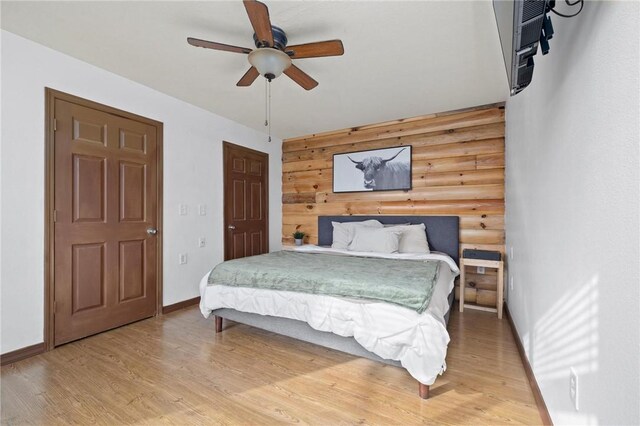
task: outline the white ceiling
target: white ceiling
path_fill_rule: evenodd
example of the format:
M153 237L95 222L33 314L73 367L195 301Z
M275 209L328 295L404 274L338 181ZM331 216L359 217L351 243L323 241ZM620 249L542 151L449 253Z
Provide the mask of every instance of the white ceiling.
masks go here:
M283 75L272 82L272 134L285 138L336 129L503 101L508 97L505 71L491 1L479 1L355 2L300 1L296 2L267 1L272 23L286 30L290 45L337 38L344 40L345 54L340 57L295 60L295 64L321 83L309 93ZM241 0L231 1L57 2L1 2L2 28L253 128L264 130L264 81L261 77L249 88L239 88L234 85L249 67L246 55L195 48L185 43L188 36L253 48L252 30Z

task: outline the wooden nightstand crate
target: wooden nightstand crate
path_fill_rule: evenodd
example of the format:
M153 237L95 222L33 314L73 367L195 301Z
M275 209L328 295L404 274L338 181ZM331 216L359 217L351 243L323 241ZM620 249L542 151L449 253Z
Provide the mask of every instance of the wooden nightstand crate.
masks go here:
M462 257L460 260L460 283L459 300L460 312L464 312L464 308L483 310L491 312L497 312L499 319L502 319L504 283L504 264L502 260L494 260L472 259ZM465 269L468 266L490 268L495 268L497 272L496 304L495 308L486 306L465 303L465 288L466 284Z

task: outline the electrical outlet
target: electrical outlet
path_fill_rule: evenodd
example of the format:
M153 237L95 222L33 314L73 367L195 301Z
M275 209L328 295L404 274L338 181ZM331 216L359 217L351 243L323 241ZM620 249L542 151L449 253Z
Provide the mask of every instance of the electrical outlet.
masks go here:
M188 214L188 208L186 204L179 204L179 215L184 216Z
M187 264L187 255L186 253L183 253L179 254L179 264Z
M480 274L485 274L485 267L479 266L477 268L477 273Z
M578 376L576 372L572 366L570 369L570 397L576 411L579 411L579 399Z
M201 247L205 247L206 243L205 237L200 237L198 240L198 247L203 248Z
M198 207L199 215L201 216L205 216L206 214L206 204L200 204Z
M514 279L513 275L510 274L509 277L509 291L512 292L513 292L514 286Z

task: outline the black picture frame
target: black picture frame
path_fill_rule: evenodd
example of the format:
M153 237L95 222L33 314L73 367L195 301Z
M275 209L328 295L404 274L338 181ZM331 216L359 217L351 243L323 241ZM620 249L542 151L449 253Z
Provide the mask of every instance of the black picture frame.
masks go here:
M412 189L412 145L404 145L387 148L380 148L333 154L332 187L334 193L378 192L383 191L408 191ZM373 178L369 180L365 178L365 170ZM388 165L394 165L390 169ZM383 166L379 165L382 160Z

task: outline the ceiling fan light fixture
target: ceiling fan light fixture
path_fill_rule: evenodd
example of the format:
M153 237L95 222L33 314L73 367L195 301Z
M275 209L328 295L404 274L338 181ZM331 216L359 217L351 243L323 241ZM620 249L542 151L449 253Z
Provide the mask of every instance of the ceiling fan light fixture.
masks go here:
M279 76L287 69L291 66L291 58L287 54L280 50L272 48L260 48L252 51L248 56L249 63L258 70L261 75L270 80Z

